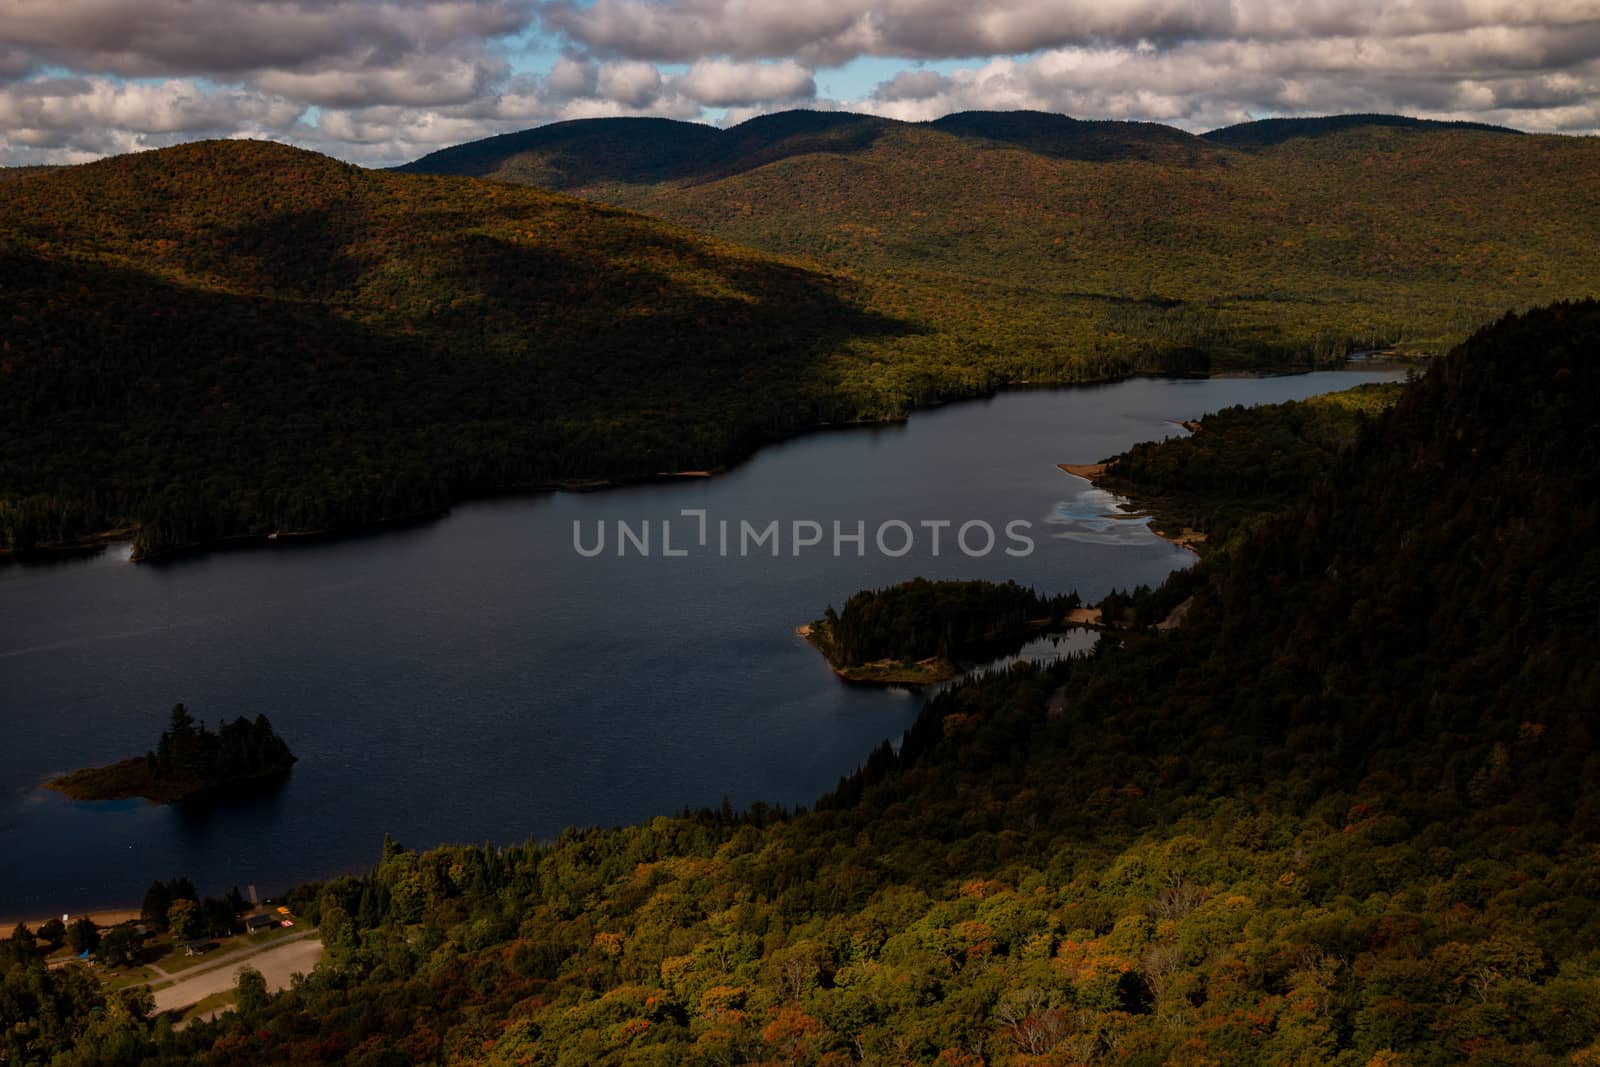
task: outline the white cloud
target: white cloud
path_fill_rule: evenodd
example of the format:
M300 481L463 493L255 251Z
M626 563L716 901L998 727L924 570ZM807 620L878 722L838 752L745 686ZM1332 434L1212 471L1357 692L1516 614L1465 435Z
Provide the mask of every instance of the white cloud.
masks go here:
M102 78L56 78L23 82L0 88L0 157L16 162L69 162L110 153L151 148L198 138L248 135L269 136L290 128L303 111L301 105L254 91L216 91L190 80L172 79L154 83L118 83Z
M643 107L648 105L660 95L662 87L662 78L656 67L652 64L639 61L623 61L601 65L597 75L598 95L606 101L622 107Z
M383 67L365 65L352 68L329 66L313 71L264 71L251 79L252 84L263 90L321 106L342 107L389 105L442 106L465 103L479 98L502 80L506 68L503 62L479 56L440 56L416 57L399 66Z
M1303 39L1353 35L1377 40L1484 28L1561 28L1594 23L1600 16L1595 0L1354 0L1062 0L748 0L598 0L588 7L571 0L549 0L539 8L544 26L599 54L678 63L717 54L744 59L791 57L835 64L863 55L909 58L953 58L1023 54L1069 46L1138 45L1145 41L1162 48L1190 41Z
M1570 30L1559 40L1542 28L1423 35L1391 42L1341 37L1316 41L1199 41L1159 50L1108 46L1053 49L1024 60L1004 57L943 74L905 71L882 83L870 97L848 106L905 120L924 120L961 110L1030 108L1093 117L1157 120L1201 131L1264 113L1400 112L1428 117L1498 122L1532 130L1591 131L1600 103L1600 57L1600 34L1600 28ZM1546 63L1564 64L1564 69L1542 70Z
M854 0L684 0L664 3L645 0L599 0L587 7L571 0L556 0L541 6L542 25L597 53L669 62L689 62L719 55L739 59L833 57L846 58L872 50L870 5Z
M873 95L875 99L887 102L906 100L924 100L937 96L949 87L951 79L937 72L925 70L903 70L879 85Z
M598 89L598 67L595 63L569 56L562 56L556 62L546 80L551 90L570 96L592 96Z
M746 63L720 59L697 61L676 84L686 94L702 104L713 107L747 106L764 102L804 99L815 95L816 87L812 72L792 60L775 63Z

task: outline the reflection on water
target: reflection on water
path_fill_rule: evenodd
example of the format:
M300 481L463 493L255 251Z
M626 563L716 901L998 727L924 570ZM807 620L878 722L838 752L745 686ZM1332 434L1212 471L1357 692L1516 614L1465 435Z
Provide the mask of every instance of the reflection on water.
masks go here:
M986 665L981 671L1005 670L1019 663L1027 662L1047 666L1072 657L1084 655L1091 651L1101 638L1098 632L1089 628L1077 627L1060 633L1048 634L1032 639L1015 653Z
M1150 528L1151 516L1133 510L1127 499L1093 486L1084 479L1074 475L1067 476L1086 487L1071 498L1058 503L1044 521L1049 526L1053 537L1079 543L1132 546L1146 544L1159 539Z
M1101 634L1091 628L1075 627L1058 633L1046 634L1029 640L1013 653L965 671L960 677L922 688L920 692L928 698L952 687L992 672L1003 672L1021 663L1049 666L1067 659L1088 654L1098 643ZM895 687L898 691L910 694L912 690Z

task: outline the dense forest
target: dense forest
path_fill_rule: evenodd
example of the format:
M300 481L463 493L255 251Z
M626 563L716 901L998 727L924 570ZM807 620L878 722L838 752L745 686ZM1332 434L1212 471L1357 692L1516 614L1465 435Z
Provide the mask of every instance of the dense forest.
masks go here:
M80 801L142 797L161 802L173 802L198 796L254 789L273 783L289 771L297 760L264 715L221 722L215 732L194 720L183 703L173 707L167 729L162 732L155 749L136 757L98 768L82 769L52 780L48 785Z
M1397 401L1402 385L1375 383L1297 401L1252 407L1234 406L1206 416L1193 426L1192 436L1142 444L1105 461L1105 472L1092 478L1095 484L1132 497L1155 512L1154 527L1164 531L1201 530L1209 538L1196 546L1206 552L1226 542L1243 520L1280 509L1304 494L1312 484L1333 474L1343 453L1355 445L1368 422Z
M8 174L0 204L0 556L110 535L132 538L141 556L238 537L337 530L437 514L465 495L633 479L730 465L762 443L823 424L902 418L916 406L1018 384L1324 364L1371 346L1435 353L1508 307L1588 294L1600 229L1594 182L1600 141L1366 117L1224 131L1204 138L1150 123L1080 122L1059 115L970 113L919 125L845 114L788 112L722 130L663 120L586 120L461 147L408 167L466 176L371 172L279 145L233 141L181 146L79 166ZM583 202L530 187L528 181L583 195Z
M1046 597L1013 582L935 581L919 578L885 588L858 592L847 600L841 612L829 605L823 617L806 627L806 637L820 650L839 674L847 680L888 682L935 681L955 676L963 664L977 664L1012 652L1031 636L1063 625L1065 617L1080 604L1076 594Z
M1087 658L963 683L931 700L896 748L886 744L810 811L702 811L615 830L571 830L555 842L409 850L387 841L374 870L290 893L295 912L319 920L328 960L286 992L175 1034L98 986L83 966L46 972L35 956L12 957L0 1006L15 1062L97 1063L882 1064L1347 1064L1351 1067L1600 1063L1600 765L1593 710L1600 705L1600 434L1600 302L1509 315L1437 362L1360 428L1325 476L1285 490L1286 504L1148 598L1193 598L1182 628L1126 632Z

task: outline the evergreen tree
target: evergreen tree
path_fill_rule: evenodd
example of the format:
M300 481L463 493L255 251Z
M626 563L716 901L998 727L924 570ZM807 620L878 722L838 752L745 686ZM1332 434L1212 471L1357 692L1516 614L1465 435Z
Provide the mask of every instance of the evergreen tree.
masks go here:
M100 934L97 926L91 918L85 916L75 920L67 927L66 940L69 947L73 952L81 955L85 952L93 952L100 942Z

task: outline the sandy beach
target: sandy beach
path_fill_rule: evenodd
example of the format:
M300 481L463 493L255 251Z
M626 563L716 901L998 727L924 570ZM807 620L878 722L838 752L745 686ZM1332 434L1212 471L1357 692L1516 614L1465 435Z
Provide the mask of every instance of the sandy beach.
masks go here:
M140 919L142 914L139 909L117 908L97 908L84 912L74 912L70 914L68 921L76 920L86 915L102 928L108 928L123 923ZM53 918L60 918L63 913L40 916L36 914L26 918L12 917L0 919L0 932L8 932L20 922L36 932L40 925Z

